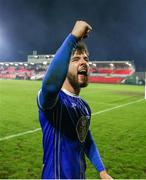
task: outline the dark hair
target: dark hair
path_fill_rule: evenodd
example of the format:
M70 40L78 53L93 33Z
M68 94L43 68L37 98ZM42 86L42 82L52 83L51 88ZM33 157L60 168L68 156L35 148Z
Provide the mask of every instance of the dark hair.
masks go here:
M78 42L76 46L72 51L72 55L74 55L74 54L77 50L79 53L83 53L84 51L88 56L89 54L89 52L86 44L82 41Z

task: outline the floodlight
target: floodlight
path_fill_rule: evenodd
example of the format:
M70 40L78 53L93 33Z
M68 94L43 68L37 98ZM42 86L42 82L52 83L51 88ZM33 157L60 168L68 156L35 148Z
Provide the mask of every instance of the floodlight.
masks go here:
M47 65L47 61L45 61L44 60L43 65Z
M48 58L51 56L47 55L44 57Z
M113 67L115 65L112 63L110 63L110 66Z
M37 59L40 57L37 55L32 56Z
M52 58L56 55L51 54L53 55L49 55L50 58Z
M131 67L133 65L131 63L127 62L126 63L127 65Z

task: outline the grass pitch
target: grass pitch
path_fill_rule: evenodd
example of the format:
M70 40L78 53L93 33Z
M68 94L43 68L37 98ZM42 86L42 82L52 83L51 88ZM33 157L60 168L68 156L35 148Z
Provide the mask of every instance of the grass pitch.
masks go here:
M113 85L107 84L91 84L86 88L82 89L81 95L89 104L92 110L91 129L93 136L105 165L110 175L115 179L146 179L146 100L144 100L144 86ZM42 135L40 130L22 135L23 132L26 132L40 128L37 111L36 98L37 93L41 85L41 81L0 80L0 179L33 179L41 177L42 155ZM87 164L86 178L99 178L98 174L88 159ZM12 135L18 135L17 137L13 137Z

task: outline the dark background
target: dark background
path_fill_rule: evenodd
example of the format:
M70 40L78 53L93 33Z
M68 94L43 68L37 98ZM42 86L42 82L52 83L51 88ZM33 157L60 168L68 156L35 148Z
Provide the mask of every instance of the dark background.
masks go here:
M39 54L50 54L54 53L71 30L76 20L85 20L92 26L93 30L86 42L90 52L90 60L132 60L135 62L137 69L146 69L146 0L0 0L0 61L27 61L27 54L32 54L32 50L37 50Z

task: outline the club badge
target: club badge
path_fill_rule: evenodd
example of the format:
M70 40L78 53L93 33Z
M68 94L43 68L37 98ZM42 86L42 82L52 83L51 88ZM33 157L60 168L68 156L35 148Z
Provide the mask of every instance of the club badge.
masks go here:
M85 141L89 127L89 118L91 117L87 116L81 116L81 117L78 121L76 128L76 131L79 139L82 144L84 141Z

